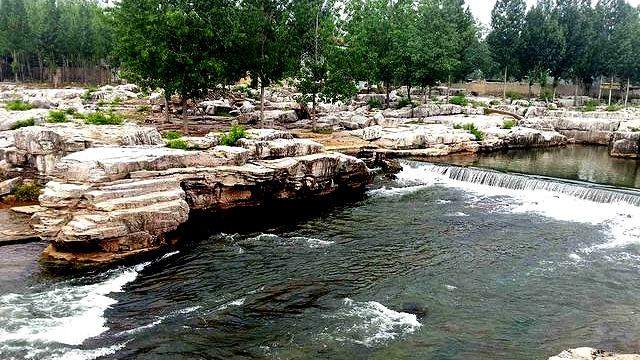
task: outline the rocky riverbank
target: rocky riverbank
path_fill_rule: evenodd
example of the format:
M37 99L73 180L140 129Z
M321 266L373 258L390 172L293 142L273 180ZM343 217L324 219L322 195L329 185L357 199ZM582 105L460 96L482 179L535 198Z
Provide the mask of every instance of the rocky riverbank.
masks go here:
M324 152L322 146L307 140L293 139L289 133L275 131L251 131L241 147L218 146L202 151L189 151L159 147L106 147L86 149L63 157L56 165L40 199L41 210L32 216L32 224L40 237L51 242L44 254L44 261L51 263L71 263L78 265L109 263L165 246L172 241L171 233L187 221L190 210L202 209L214 212L231 208L264 205L274 201L299 200L326 196L342 191L362 191L370 178L369 171L362 161L340 153Z
M309 120L309 109L293 100L300 95L286 89L268 90L263 121L252 96L214 98L171 110L186 112L187 122L165 122L158 112L164 107L161 94L143 95L135 86L123 85L90 91L77 88L57 90L4 86L0 98L18 100L35 108L23 111L0 109L0 141L1 197L11 193L22 183L44 186L37 207L29 207L34 234L51 243L43 256L48 263L84 265L109 263L160 248L172 242L193 210L221 211L234 208L260 206L277 201L319 198L342 192L362 192L370 179L370 172L364 162L350 155L369 155L385 168L395 168L384 158L397 157L430 157L461 153L486 152L509 149L560 146L570 143L609 145L612 156L639 157L640 123L635 110L585 113L569 109L557 109L557 104L476 98L464 105L449 104L444 96L424 100L412 107L402 105L402 91L391 93L392 107L382 111L371 104L382 99L376 94L361 94L347 103L319 104L316 121ZM227 127L241 123L250 130L232 146L221 145L224 134L214 129ZM125 122L113 125L90 124L85 118L96 113L124 113ZM185 134L173 133L181 148L170 148L171 140L164 139L161 132L180 129L186 125L190 132ZM51 120L51 108L68 114L62 122ZM133 107L148 116L138 120L131 112ZM27 115L34 123L22 124Z

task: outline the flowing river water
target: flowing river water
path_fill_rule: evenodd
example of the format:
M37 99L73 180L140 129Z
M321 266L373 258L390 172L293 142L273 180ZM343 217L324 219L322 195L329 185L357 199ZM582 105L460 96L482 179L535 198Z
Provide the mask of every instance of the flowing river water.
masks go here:
M184 358L375 359L544 359L565 349L583 346L600 347L621 352L640 352L640 192L636 161L610 159L603 148L567 148L487 155L475 158L449 158L444 161L474 166L466 169L442 164L406 162L396 180L379 180L365 197L327 206L312 205L296 210L251 213L220 228L200 221L192 226L217 228L225 233L200 231L176 250L137 264L79 276L52 276L42 273L34 260L44 245L28 244L0 247L0 358L5 359L180 359Z

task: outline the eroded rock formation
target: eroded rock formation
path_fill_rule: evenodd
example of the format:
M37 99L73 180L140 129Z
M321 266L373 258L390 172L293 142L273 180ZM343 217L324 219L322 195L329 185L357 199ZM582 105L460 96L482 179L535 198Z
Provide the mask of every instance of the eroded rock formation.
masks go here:
M361 191L369 179L369 171L361 160L343 154L322 152L322 146L309 140L289 139L287 135L276 135L274 131L245 140L245 147L217 146L205 151L192 151L147 147L125 148L91 148L66 156L57 163L52 174L55 180L48 183L39 199L43 210L33 215L32 224L41 237L52 242L44 254L44 261L51 263L72 263L81 265L107 263L159 248L171 242L170 233L186 222L191 210L198 209L214 211L246 206L255 206L278 200L306 199L329 195L341 191Z

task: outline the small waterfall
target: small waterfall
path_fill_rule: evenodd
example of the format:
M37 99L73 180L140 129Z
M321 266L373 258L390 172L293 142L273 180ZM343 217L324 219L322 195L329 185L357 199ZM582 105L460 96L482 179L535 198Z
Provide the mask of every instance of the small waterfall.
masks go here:
M610 203L623 202L636 206L640 206L640 191L629 189L623 189L577 181L563 180L539 176L499 172L492 170L466 167L430 164L420 166L422 170L446 177L453 180L509 189L530 191L543 190L567 195L581 199L601 203Z

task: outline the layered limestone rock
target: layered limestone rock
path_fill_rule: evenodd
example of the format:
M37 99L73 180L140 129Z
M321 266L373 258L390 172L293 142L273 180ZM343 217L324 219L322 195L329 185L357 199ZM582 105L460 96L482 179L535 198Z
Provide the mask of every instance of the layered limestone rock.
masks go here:
M636 158L640 158L640 132L617 132L612 135L610 147L610 155L616 157Z
M83 265L108 263L165 246L172 240L171 234L187 221L191 209L217 210L260 205L277 200L302 199L329 195L338 191L361 190L369 179L369 171L361 160L338 153L323 153L320 146L309 141L298 142L291 148L281 148L282 142L296 141L274 131L255 132L250 148L218 146L205 151L188 151L164 148L91 148L66 156L57 163L53 175L56 179L47 184L40 198L40 205L45 209L32 216L32 225L41 237L52 242L43 255L44 262ZM287 156L293 148L294 156L263 160L263 150L258 151L256 143L262 144L271 158L276 153ZM261 140L269 137L276 137L270 140Z
M476 117L464 117L434 118L435 124L414 124L388 128L374 126L350 132L351 134L371 142L376 146L385 150L384 153L390 154L412 156L439 156L459 152L466 152L491 151L505 149L560 146L567 144L567 138L558 132L519 127L508 129L501 128L503 120L501 117L489 116L480 116ZM468 123L474 125L484 133L484 138L480 141L469 131L453 127L457 125L462 125Z
M585 347L567 350L566 350L555 356L550 357L549 360L640 360L640 355L634 354L619 354L613 353L603 350Z
M62 124L45 124L41 126L24 127L14 131L2 133L0 137L0 158L13 167L34 172L36 176L43 178L50 176L58 160L68 154L94 147L115 146L164 146L164 142L159 133L155 128L132 125L113 126L101 125L83 125L72 123Z
M520 124L522 126L544 130L553 130L558 132L577 143L591 144L608 145L612 135L620 126L620 120L613 119L578 117L544 117L540 118L531 118L523 120Z

